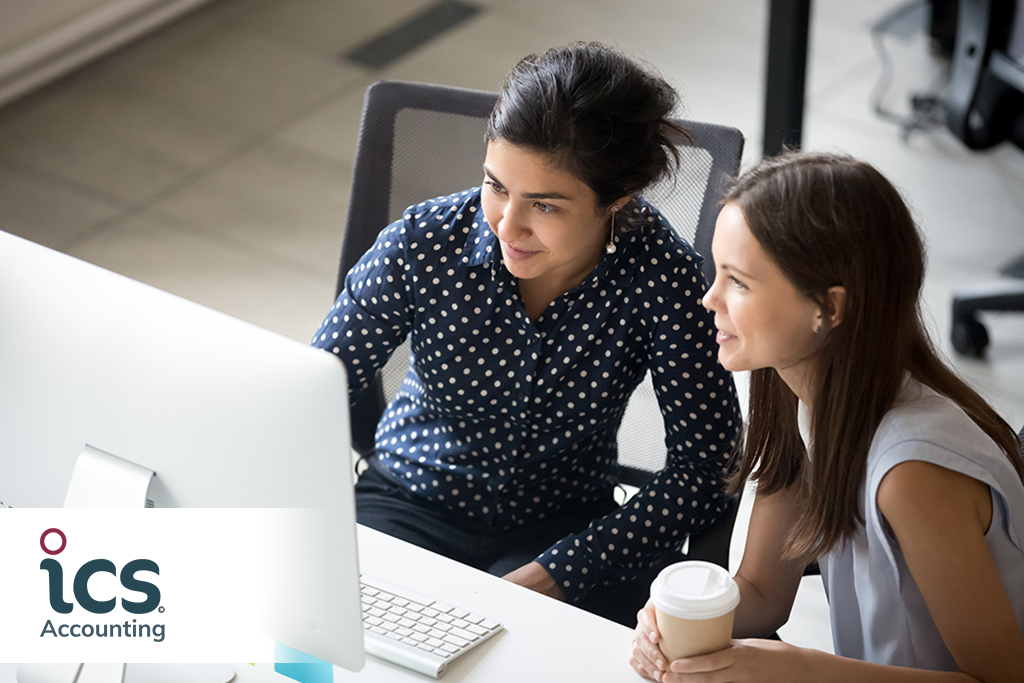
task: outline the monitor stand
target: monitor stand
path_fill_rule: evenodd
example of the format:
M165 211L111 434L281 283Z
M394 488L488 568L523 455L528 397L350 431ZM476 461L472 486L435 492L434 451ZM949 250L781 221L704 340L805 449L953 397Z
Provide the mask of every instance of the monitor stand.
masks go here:
M149 498L149 487L155 476L154 472L129 461L86 445L77 460L63 507L105 508L137 508L152 507ZM16 676L17 683L179 683L184 680L193 683L228 683L235 678L235 671L230 665L223 664L99 664L63 663L59 664L18 664Z

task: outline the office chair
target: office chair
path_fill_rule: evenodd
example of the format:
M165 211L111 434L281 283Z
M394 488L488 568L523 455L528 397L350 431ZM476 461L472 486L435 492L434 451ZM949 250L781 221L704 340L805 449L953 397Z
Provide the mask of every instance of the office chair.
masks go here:
M450 194L480 184L486 148L483 134L498 94L422 83L381 81L369 86L364 101L348 216L343 239L336 297L341 292L347 272L373 243L379 231L402 215L404 208L429 198ZM677 231L705 256L703 271L709 283L714 279L714 267L709 254L723 180L738 170L744 139L737 129L686 121L693 142L679 141L683 164L673 180L664 182L647 193L647 198L666 215ZM632 396L619 432L620 482L640 487L665 464L664 425L649 375ZM352 410L353 448L364 458L373 454L375 428L389 401L399 389L409 367L408 343L395 353ZM714 526L691 540L690 555L728 566L729 543L739 500L736 496Z
M987 149L1007 139L1024 149L1024 0L960 0L959 4L952 79L946 103L948 127L970 149ZM1024 281L973 286L954 293L952 308L952 344L959 353L981 358L989 342L987 330L976 315L978 311L1024 311ZM1002 269L1004 274L1024 279L1024 257Z

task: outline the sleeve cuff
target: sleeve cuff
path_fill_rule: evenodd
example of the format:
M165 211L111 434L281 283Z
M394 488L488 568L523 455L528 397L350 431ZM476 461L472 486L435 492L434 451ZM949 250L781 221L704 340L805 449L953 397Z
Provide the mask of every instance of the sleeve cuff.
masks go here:
M585 543L577 536L573 535L563 539L535 559L549 573L564 593L567 602L574 603L581 599L599 583L599 578L588 555Z

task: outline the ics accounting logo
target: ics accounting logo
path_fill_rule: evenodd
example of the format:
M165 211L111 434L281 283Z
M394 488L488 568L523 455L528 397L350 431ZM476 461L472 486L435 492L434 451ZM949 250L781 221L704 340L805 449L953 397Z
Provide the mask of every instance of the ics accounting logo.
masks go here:
M160 605L161 592L152 579L145 580L137 575L147 573L157 576L161 573L157 563L149 559L136 559L126 563L119 571L114 563L107 559L95 559L86 562L74 571L72 595L78 606L91 615L106 615L114 611L119 603L122 609L130 615L162 614L166 609ZM136 618L115 622L109 619L92 619L85 617L77 620L91 623L55 623L48 618L39 637L72 638L150 638L157 643L165 640L165 624L142 623ZM56 557L64 551L68 544L68 538L59 528L48 528L40 536L40 546L47 557L40 562L40 569L48 574L48 598L51 609L58 614L67 615L74 613L76 605L65 599L65 568ZM89 581L97 574L109 574L119 578L120 585L129 595L94 596Z

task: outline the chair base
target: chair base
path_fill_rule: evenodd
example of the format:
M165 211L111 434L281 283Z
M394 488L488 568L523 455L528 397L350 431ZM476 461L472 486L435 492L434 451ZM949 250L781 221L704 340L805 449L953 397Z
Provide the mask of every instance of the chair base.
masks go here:
M963 289L955 293L952 306L952 319L951 340L954 348L958 353L977 358L983 358L990 340L987 330L977 317L978 311L1009 311L1024 312L1024 282L1009 281L1003 282L982 284Z

